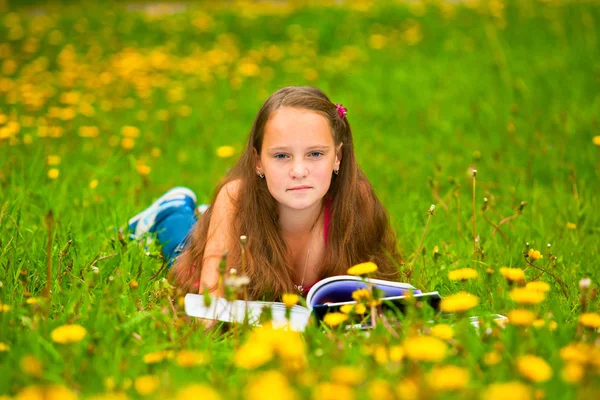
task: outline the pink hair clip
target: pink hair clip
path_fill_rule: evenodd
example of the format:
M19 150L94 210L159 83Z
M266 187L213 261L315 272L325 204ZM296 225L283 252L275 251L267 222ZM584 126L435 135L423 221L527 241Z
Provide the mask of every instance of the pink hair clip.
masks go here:
M336 108L337 108L338 114L341 117L339 118L345 119L345 118L347 114L347 108L343 107L343 105L341 104L335 104Z

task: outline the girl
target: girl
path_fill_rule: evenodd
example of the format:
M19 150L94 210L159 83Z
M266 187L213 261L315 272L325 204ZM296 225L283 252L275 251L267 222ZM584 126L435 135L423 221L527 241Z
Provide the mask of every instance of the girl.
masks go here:
M299 292L305 295L314 283L327 277L344 274L351 265L371 260L378 265L377 279L398 280L401 260L386 211L376 196L370 183L357 165L352 134L345 107L332 103L322 91L313 87L284 87L271 95L260 109L253 124L245 151L235 165L216 187L211 204L195 224L195 195L187 188L176 188L168 192L149 208L130 220L129 228L137 238L147 232L157 232L165 257L169 259L176 257L171 273L177 285L185 292L201 293L207 288L213 296L221 296L223 292L218 286L218 265L223 254L227 251L227 266L250 278L248 293L250 299L277 300L284 292ZM245 271L241 265L241 234L247 237L245 248Z

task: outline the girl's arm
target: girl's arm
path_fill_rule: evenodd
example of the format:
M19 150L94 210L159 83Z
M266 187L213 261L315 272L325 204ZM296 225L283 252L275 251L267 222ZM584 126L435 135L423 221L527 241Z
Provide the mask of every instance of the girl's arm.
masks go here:
M218 267L221 259L224 252L230 250L235 241L232 230L232 224L235 213L235 206L240 185L239 180L234 180L224 185L219 192L215 200L207 234L207 241L202 264L202 270L199 291L201 294L207 288L213 297L224 297L223 287L219 287L219 276Z

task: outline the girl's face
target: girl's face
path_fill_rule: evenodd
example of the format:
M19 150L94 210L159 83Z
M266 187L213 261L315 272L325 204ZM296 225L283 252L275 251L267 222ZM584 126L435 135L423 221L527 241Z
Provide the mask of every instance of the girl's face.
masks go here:
M279 204L297 210L308 208L313 205L324 197L330 186L333 171L339 168L341 157L341 151L342 143L335 147L332 131L326 118L320 114L310 110L287 107L283 107L272 114L265 127L263 142L260 156L255 152L256 171L264 174L268 189L271 194Z

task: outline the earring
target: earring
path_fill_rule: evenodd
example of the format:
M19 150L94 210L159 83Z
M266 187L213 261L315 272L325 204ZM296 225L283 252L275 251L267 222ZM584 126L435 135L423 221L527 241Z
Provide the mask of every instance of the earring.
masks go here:
M334 172L337 176L339 173L339 166L338 168L334 170Z
M261 172L259 171L257 171L259 176L261 179L264 178L265 175Z

